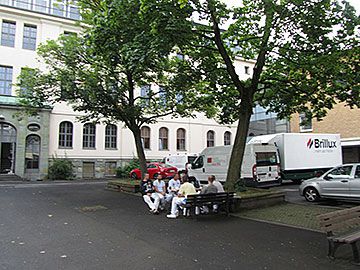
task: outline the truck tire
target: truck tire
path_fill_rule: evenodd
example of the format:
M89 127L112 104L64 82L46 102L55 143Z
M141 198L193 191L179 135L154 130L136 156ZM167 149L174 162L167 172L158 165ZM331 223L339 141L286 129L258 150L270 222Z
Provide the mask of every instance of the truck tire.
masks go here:
M301 179L298 179L294 180L290 180L295 184L301 184L302 180Z

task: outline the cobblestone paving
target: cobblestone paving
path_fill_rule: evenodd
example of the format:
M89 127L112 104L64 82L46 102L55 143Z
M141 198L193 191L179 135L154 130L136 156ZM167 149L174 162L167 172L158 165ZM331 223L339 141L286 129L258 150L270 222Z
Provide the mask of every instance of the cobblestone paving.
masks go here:
M260 209L247 210L239 212L234 214L235 216L254 219L267 221L289 225L303 228L308 229L320 231L320 227L316 216L322 214L330 212L337 210L337 209L323 207L317 206L311 206L301 205L295 204L286 203L274 206Z

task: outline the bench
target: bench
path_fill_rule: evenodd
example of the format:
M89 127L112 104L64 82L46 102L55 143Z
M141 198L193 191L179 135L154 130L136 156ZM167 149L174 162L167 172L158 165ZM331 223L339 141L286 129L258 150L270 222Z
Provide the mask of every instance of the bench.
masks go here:
M215 212L220 212L220 210L224 210L224 211L228 217L229 214L231 205L233 201L234 195L234 193L224 192L220 193L200 194L189 195L187 196L186 203L184 207L186 209L185 212L186 217L190 213L192 209L195 214L195 211L196 207L200 207L199 208L204 206L211 207L214 205L218 205L218 211Z
M358 247L356 242L360 240L360 206L357 207L336 211L329 213L323 214L318 216L320 223L321 229L327 234L327 238L329 246L328 251L328 256L331 260L335 258L335 253L338 247L345 244L350 244L352 248L354 260L356 264L360 264Z

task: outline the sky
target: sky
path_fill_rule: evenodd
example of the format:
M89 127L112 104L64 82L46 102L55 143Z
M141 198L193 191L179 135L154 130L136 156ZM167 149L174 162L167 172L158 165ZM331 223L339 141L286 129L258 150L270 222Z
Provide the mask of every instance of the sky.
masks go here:
M357 15L360 15L360 0L346 0L353 6L354 6L357 12ZM225 2L229 5L234 6L234 5L238 5L241 1L242 0L222 0Z

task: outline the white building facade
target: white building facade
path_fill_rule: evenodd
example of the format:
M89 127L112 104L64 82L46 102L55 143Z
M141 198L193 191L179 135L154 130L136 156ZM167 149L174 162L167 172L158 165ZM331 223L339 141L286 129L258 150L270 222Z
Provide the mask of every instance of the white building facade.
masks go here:
M112 123L111 125L82 123L77 120L77 115L68 105L61 103L55 105L52 109L44 110L36 117L24 117L20 120L15 116L21 109L16 98L16 79L24 67L37 68L45 68L37 58L36 49L40 43L53 39L64 33L79 33L80 29L76 24L79 14L76 6L66 2L59 6L56 1L46 0L0 0L0 21L1 25L0 48L0 150L1 154L0 169L0 174L14 174L27 179L33 180L46 178L49 160L53 157L70 159L74 164L76 177L81 178L97 178L115 175L115 168L120 166L137 156L134 140L131 132L121 123ZM193 154L201 152L205 147L232 144L236 130L236 125L227 126L219 125L216 121L198 113L196 118L178 118L166 117L160 120L155 124L144 126L142 132L147 160L159 160L170 154L184 153ZM238 72L244 79L251 75L253 62L239 61L236 67Z

